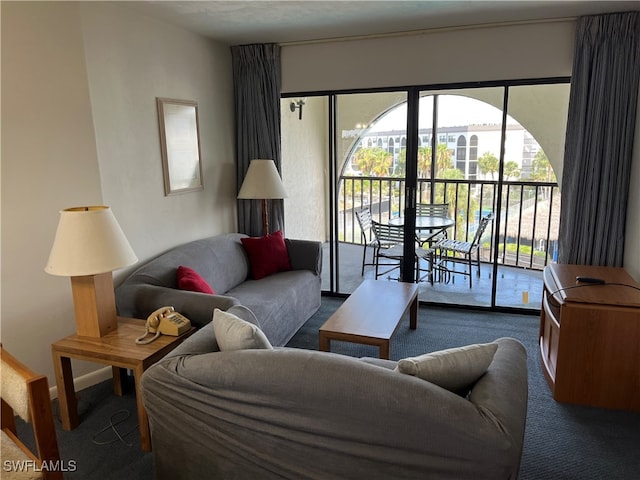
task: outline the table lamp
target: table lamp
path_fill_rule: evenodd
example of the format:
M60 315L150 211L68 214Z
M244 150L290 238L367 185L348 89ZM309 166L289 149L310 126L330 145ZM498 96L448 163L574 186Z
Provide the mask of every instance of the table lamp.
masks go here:
M282 199L287 197L282 181L273 160L255 159L250 161L250 164L237 197L239 199L251 199L262 200L263 231L265 235L269 234L269 227L267 205L267 199Z
M71 277L71 282L77 331L77 335L97 338L117 329L117 318L112 271L135 263L137 258L109 207L105 206L87 206L66 209L60 212L60 218L51 252L45 270L48 274Z

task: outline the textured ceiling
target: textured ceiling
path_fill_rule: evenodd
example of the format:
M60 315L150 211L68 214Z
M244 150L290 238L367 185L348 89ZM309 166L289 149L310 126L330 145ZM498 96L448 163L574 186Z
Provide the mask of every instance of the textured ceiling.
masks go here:
M445 1L425 0L416 1L388 0L371 1L367 0L331 1L314 0L298 1L130 1L123 4L149 15L228 44L265 43L280 43L390 33L445 27L569 17L619 11L640 10L640 1L565 1L561 0L543 1L489 1L477 0L469 1L449 0Z

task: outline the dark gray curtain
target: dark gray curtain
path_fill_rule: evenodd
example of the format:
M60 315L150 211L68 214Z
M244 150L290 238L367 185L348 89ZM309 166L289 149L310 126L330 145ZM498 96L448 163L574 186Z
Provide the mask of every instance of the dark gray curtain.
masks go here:
M623 266L625 227L640 74L640 11L607 15L582 17L578 19L571 86L562 183L562 206L559 237L559 263L611 266Z
M254 44L231 47L235 91L236 139L237 192L240 188L247 170L252 159L272 159L281 172L280 127L280 102L281 80L280 46L273 44ZM238 231L253 236L263 235L262 212L262 202L258 200L238 200ZM283 200L269 200L269 224L271 232L282 230L284 225Z

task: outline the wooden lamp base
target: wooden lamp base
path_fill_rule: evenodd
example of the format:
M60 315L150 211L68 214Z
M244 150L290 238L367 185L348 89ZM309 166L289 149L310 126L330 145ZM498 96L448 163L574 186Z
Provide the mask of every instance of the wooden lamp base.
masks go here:
M77 331L78 336L99 338L110 332L117 330L117 319L112 271L101 274L71 277L71 281Z
M268 235L270 234L269 229L268 208L266 199L262 199L262 207L263 229L263 233L264 235Z

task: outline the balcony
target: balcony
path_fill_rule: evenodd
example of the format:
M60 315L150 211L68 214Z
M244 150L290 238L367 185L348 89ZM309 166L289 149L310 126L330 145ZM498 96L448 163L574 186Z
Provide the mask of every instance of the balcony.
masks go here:
M417 203L448 203L455 224L448 232L449 238L471 241L481 216L493 211L496 218L481 240L481 278L474 276L473 288L469 288L468 279L460 275L453 275L448 282L421 283L420 300L437 303L479 306L501 306L539 310L542 291L542 271L547 264L555 260L560 208L560 193L556 183L542 182L508 181L501 184L492 180L471 180L421 179L418 184ZM373 267L366 267L364 276L360 275L363 248L362 237L354 212L368 205L375 221L386 222L404 212L404 179L386 177L342 176L339 192L337 223L338 248L333 253L339 269L334 290L343 293L351 293L364 278L373 278ZM329 290L330 282L329 263L331 258L328 243L326 247L323 284ZM373 255L369 249L368 260ZM390 275L397 277L397 270Z

